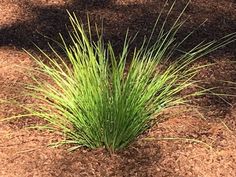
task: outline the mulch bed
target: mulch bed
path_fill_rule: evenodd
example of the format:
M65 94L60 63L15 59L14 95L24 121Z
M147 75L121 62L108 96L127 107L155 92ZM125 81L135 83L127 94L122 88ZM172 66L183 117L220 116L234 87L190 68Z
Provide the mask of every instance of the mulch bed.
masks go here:
M236 176L236 99L232 97L225 97L221 98L208 95L195 100L196 109L185 106L173 108L163 113L159 118L160 122L139 138L127 148L112 155L103 149L90 150L83 147L75 152L68 152L67 147L51 148L48 144L62 138L54 133L32 129L26 129L27 126L44 123L34 117L5 122L0 122L0 177L47 177L106 176L153 176L157 177L172 176L185 176L190 177L203 176L207 177ZM34 63L22 49L23 48L29 51L36 52L33 42L43 49L48 51L47 40L42 35L48 36L54 39L58 39L58 33L66 34L68 22L66 10L73 11L85 22L88 13L92 21L99 24L103 18L106 40L110 40L119 51L128 26L131 35L139 31L139 35L134 43L138 44L145 34L150 34L154 23L165 1L161 0L115 0L111 1L107 0L100 1L62 0L1 0L0 7L0 100L7 100L11 101L0 103L0 119L24 112L22 106L34 101L25 95L24 84L32 82L24 67L34 67ZM236 31L236 2L232 0L192 0L183 17L189 17L188 21L177 36L177 40L195 28L206 19L209 20L186 42L184 47L190 47L203 40L207 41L220 38L225 35ZM197 77L204 80L206 87L219 87L219 93L235 94L235 89L230 88L228 84L222 84L221 80L236 81L236 42L201 59L195 64L210 63L217 64L203 70ZM178 14L188 1L178 0L169 23Z

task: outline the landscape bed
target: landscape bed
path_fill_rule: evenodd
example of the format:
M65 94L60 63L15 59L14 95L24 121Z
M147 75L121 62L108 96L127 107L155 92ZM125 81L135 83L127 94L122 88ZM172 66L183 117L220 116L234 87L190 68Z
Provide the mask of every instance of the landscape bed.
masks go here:
M33 117L7 122L1 122L0 133L0 170L0 176L232 176L236 175L235 165L236 161L235 152L236 147L235 128L235 97L223 97L224 101L218 97L208 95L195 100L196 109L184 106L172 108L162 113L160 122L127 148L111 155L105 149L90 150L82 147L75 152L69 153L66 147L54 148L46 146L51 142L63 138L55 133L36 130L26 129L24 127L45 123ZM42 1L12 2L6 1L1 2L2 11L0 11L5 18L1 19L0 37L0 86L1 90L0 99L5 100L15 99L23 105L1 102L0 107L0 114L2 118L24 113L20 106L33 102L32 98L25 97L23 83L32 83L30 76L26 75L25 66L35 66L34 62L21 48L36 52L31 42L32 41L47 51L45 40L38 32L56 38L59 31L65 34L64 25L68 23L65 8L75 12L85 19L88 10L91 18L99 23L100 18L104 18L105 38L111 40L119 51L127 28L134 33L140 30L140 35L150 32L160 9L163 7L164 1L141 3L143 2L120 1L101 4L80 4L75 2L51 1L46 2ZM205 39L209 41L213 39L222 37L235 31L236 27L235 21L235 3L230 1L192 1L184 16L192 15L182 32L189 32L207 18L208 20L196 33L186 45L187 46ZM221 86L220 93L234 94L235 88L229 88L226 83L222 84L221 80L236 81L236 67L234 63L235 59L235 42L229 46L200 59L195 65L214 63L217 64L202 70L196 78L203 79L208 87ZM187 2L179 1L174 12L179 13ZM144 139L147 137L155 137L156 139ZM151 19L148 23L146 18Z

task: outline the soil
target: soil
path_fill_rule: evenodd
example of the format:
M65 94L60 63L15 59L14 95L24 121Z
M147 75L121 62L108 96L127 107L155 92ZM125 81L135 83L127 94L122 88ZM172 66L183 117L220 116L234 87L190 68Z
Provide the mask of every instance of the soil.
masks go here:
M127 148L112 155L103 149L90 150L82 148L74 152L68 152L66 147L52 148L47 145L63 137L61 137L55 133L33 129L26 129L31 125L43 124L43 122L33 117L22 118L15 121L0 122L0 177L60 177L95 176L145 176L162 177L166 176L177 177L232 177L236 176L236 98L227 96L218 97L208 95L194 100L194 107L181 106L169 109L157 118L159 122ZM32 52L36 52L33 42L44 50L48 50L47 39L43 35L58 39L58 33L66 34L68 22L66 10L73 11L84 21L87 13L90 17L92 22L100 22L104 19L105 38L111 41L119 51L128 26L131 35L139 31L139 35L136 39L135 44L139 43L143 36L150 33L156 18L164 4L165 0L102 0L81 1L76 0L0 0L0 6L0 120L6 117L17 115L24 112L22 107L34 101L25 94L24 84L31 83L31 77L26 71L26 67L35 67L34 61L21 49L23 48ZM177 40L195 28L206 19L209 20L185 43L184 47L190 47L203 40L210 41L236 31L236 0L192 0L183 17L190 17L177 36ZM226 94L235 94L235 89L228 83L223 83L219 80L236 81L236 44L235 42L199 60L195 65L214 63L214 65L202 70L197 77L203 80L206 87L218 87L218 92ZM178 0L167 25L169 25L185 5L187 1ZM174 1L170 0L168 6Z

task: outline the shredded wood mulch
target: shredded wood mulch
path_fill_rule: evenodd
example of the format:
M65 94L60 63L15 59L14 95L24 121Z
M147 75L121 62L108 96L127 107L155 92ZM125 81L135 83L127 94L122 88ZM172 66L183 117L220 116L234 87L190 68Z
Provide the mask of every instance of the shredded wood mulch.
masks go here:
M25 118L14 121L0 122L0 177L57 177L98 176L147 176L162 177L166 176L207 177L232 177L236 175L236 99L232 97L219 97L207 95L193 101L197 108L183 106L170 109L165 112L159 117L159 123L153 127L127 148L112 155L103 149L91 150L82 148L75 152L68 152L67 147L53 148L47 145L62 138L58 135L50 132L31 129L27 129L28 126L42 124L43 122L33 117ZM134 43L138 45L144 35L150 34L154 23L165 1L161 0L94 0L88 1L72 0L0 0L0 119L23 113L24 105L35 101L25 95L24 84L31 83L31 77L27 74L26 67L34 67L34 63L21 48L36 52L33 42L44 50L48 50L47 39L43 35L58 40L58 32L66 35L66 31L69 26L66 10L73 11L85 22L88 13L92 22L100 23L103 18L105 40L110 40L119 52L128 26L132 36L139 30L139 35ZM236 31L236 2L232 0L192 0L183 17L190 18L177 36L177 40L201 24L204 20L208 19L183 46L187 48L203 40L210 41ZM231 87L230 83L222 83L221 80L236 82L236 42L199 60L195 65L214 63L214 65L202 70L197 77L205 81L204 87L217 87L219 93L228 94L235 94L236 89ZM179 0L167 25L171 25L172 21L188 1ZM173 1L169 2L167 9Z

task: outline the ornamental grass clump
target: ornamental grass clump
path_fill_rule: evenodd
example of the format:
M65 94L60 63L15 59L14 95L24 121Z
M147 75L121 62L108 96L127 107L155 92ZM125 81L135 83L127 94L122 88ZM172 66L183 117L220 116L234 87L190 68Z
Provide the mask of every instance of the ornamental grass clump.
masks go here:
M40 102L27 109L34 115L48 121L46 128L61 132L66 138L58 144L73 144L71 150L83 146L90 148L95 148L104 147L111 152L125 147L148 128L152 125L152 120L162 111L167 108L175 105L184 103L189 96L201 94L204 90L198 91L181 97L179 93L187 88L197 84L199 82L193 79L202 66L198 67L191 67L192 63L200 57L218 48L227 44L235 39L235 35L232 34L222 38L220 42L216 42L202 43L197 45L189 51L182 52L179 57L162 71L157 69L160 64L166 62L186 39L191 35L189 34L180 43L175 40L176 34L185 22L180 20L186 7L185 8L168 31L164 30L167 19L161 24L157 38L152 38L156 27L160 23L161 12L150 38L145 38L142 45L131 50L130 45L133 39L128 37L128 32L125 38L122 51L119 55L115 55L114 49L111 43L104 43L102 34L97 29L97 40L92 40L92 35L90 23L88 23L88 32L86 33L84 27L78 20L75 14L69 14L69 18L74 31L68 33L72 42L68 45L61 35L62 44L66 57L61 57L52 47L52 50L57 58L56 60L41 51L47 58L50 64L45 63L33 56L38 65L36 69L41 75L46 76L50 80L36 79L37 85L28 87L33 93L33 97ZM168 17L174 5L173 4L170 9L167 16Z

